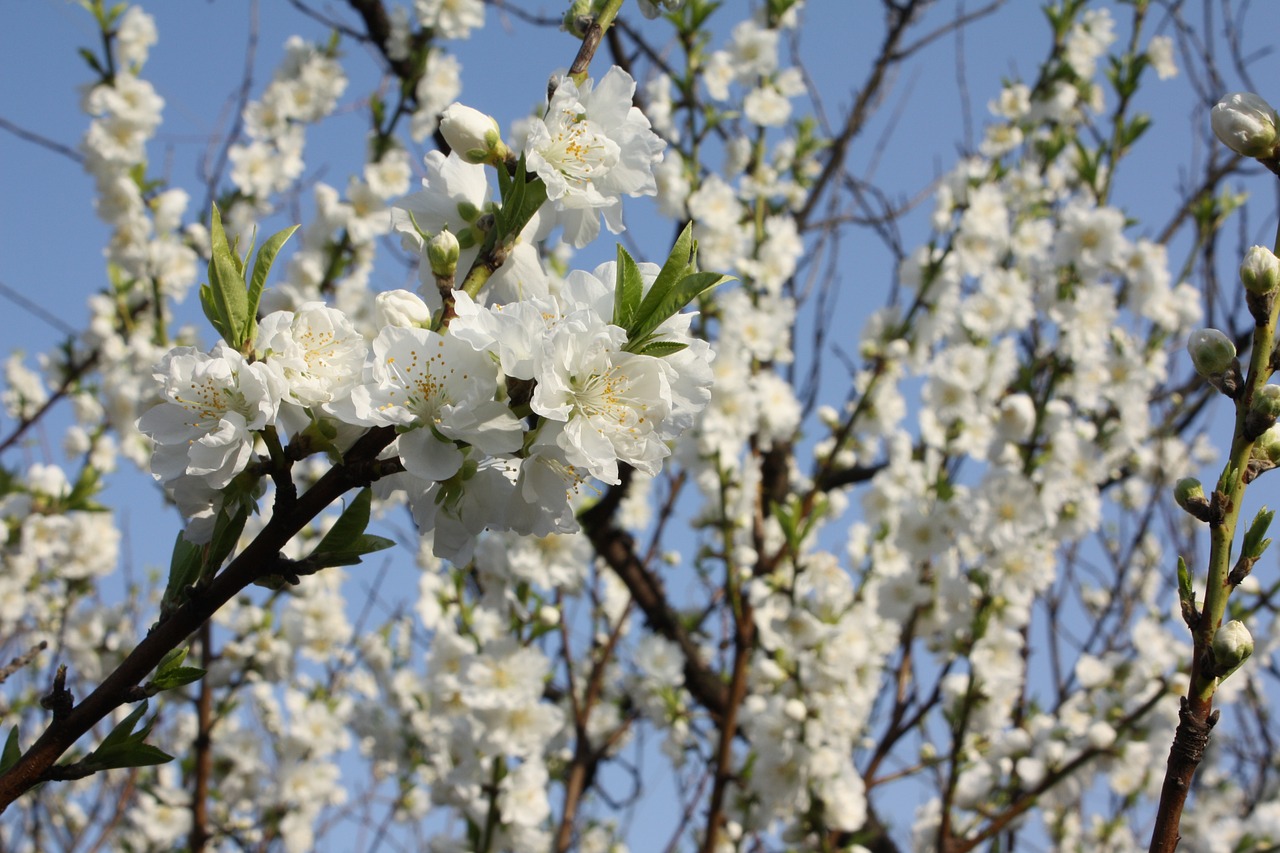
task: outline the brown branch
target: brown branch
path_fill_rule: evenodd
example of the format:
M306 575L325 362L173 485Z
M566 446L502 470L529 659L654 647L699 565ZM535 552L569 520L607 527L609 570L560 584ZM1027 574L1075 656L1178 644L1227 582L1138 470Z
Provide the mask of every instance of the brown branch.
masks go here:
M9 664L0 669L0 683L6 681L8 677L19 671L27 666L43 651L48 647L48 641L42 641L26 652L12 659Z
M180 645L226 603L256 580L281 571L281 551L296 534L344 493L371 481L377 455L396 437L392 428L374 428L354 445L343 464L333 467L285 513L274 515L255 539L202 589L194 590L188 599L167 618L157 622L122 663L83 701L61 714L55 713L53 721L11 769L0 776L0 813L34 786L58 773L55 762L77 741L117 707L129 700L136 688L166 654Z
M1181 816L1194 774L1204 756L1210 733L1218 719L1218 712L1211 710L1212 700L1191 702L1185 697L1180 697L1179 722L1171 748L1150 847L1150 853L1174 853L1180 840L1179 828Z
M635 553L633 537L613 525L613 516L626 492L632 470L625 468L620 484L611 487L595 505L580 516L581 523L596 552L626 585L632 597L645 616L646 624L657 633L678 646L684 657L685 686L718 724L722 722L728 706L728 690L717 674L703 662L699 648L677 612L669 603L661 580L642 563Z
M208 801L210 780L213 770L212 737L212 716L213 690L206 679L201 679L196 703L197 733L194 744L195 757L193 770L194 782L191 807L192 821L188 843L192 853L203 851L210 839ZM201 667L207 671L213 658L211 650L212 635L210 623L206 622L200 628L199 636L201 655Z

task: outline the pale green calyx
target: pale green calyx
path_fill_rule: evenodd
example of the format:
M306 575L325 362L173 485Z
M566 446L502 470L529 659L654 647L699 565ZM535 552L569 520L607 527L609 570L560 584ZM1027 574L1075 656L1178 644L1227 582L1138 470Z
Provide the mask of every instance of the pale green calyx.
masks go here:
M1230 149L1243 156L1261 159L1268 159L1274 156L1277 145L1277 113L1267 101L1252 93L1234 93L1223 97L1211 111L1211 126L1216 136Z
M1223 333L1217 329L1207 328L1191 333L1187 348L1198 374L1207 378L1221 375L1231 368L1236 357L1236 349L1234 343Z
M1174 492L1175 502L1182 508L1194 516L1203 520L1209 506L1202 484L1198 479L1191 477L1181 478L1175 485Z
M1273 425L1257 438L1251 452L1251 457L1271 464L1263 468L1274 467L1280 463L1280 425Z
M1241 281L1248 292L1261 295L1273 292L1280 284L1280 259L1270 250L1263 246L1255 245L1248 250L1240 269Z
M1212 645L1213 657L1218 670L1218 679L1224 679L1233 672L1253 653L1254 647L1253 639L1247 627L1240 620L1232 620L1222 625L1215 634Z
M459 103L453 103L441 114L439 129L452 150L470 163L497 165L504 162L509 153L507 146L502 142L499 125L493 117Z
M1280 385L1268 384L1261 387L1253 398L1251 409L1262 416L1274 419L1280 418Z

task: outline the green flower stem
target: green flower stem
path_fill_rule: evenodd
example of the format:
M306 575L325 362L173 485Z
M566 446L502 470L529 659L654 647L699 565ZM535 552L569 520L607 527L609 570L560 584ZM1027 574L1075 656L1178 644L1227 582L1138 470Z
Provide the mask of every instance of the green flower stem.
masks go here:
M1275 340L1279 300L1274 300L1265 321L1255 325L1244 392L1235 400L1236 418L1231 452L1223 473L1227 480L1223 494L1215 494L1213 502L1220 503L1223 513L1220 521L1211 524L1211 548L1203 612L1194 633L1195 654L1188 697L1193 704L1208 706L1216 689L1218 673L1210 666L1212 641L1221 623L1232 587L1228 582L1231 566L1231 549L1246 486L1244 478L1255 439L1246 438L1245 421L1254 397L1269 378L1271 371L1270 362ZM1275 244L1280 250L1280 230Z
M570 69L568 76L580 87L586 80L590 63L605 34L620 10L623 0L606 0L601 10L589 26L583 37L582 45Z
M1273 300L1267 316L1256 316L1248 373L1240 393L1235 396L1236 418L1230 456L1210 502L1214 517L1210 519L1211 547L1203 611L1199 614L1189 613L1193 636L1193 651L1189 687L1179 710L1179 722L1172 745L1149 849L1150 853L1175 853L1179 840L1179 825L1187 797L1219 713L1212 708L1215 691L1222 674L1213 654L1213 640L1221 624L1233 586L1230 582L1232 545L1246 486L1245 475L1255 440L1246 436L1245 421L1253 399L1272 373L1271 362L1280 300ZM1275 242L1280 249L1280 229Z

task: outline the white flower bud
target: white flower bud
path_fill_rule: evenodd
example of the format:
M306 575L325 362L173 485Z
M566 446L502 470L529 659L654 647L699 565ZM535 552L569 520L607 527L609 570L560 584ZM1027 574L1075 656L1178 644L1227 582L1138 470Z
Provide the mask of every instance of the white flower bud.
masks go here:
M1235 93L1223 97L1211 111L1211 126L1216 136L1230 149L1244 156L1258 158L1268 158L1273 156L1277 143L1277 113L1265 100L1253 93Z
M1274 291L1280 283L1280 259L1270 250L1262 246L1255 245L1249 249L1240 269L1240 277L1247 291L1260 295Z
M375 301L375 318L379 328L390 326L407 328L429 326L431 319L431 311L422 299L415 294L405 290L394 290L377 294Z
M1236 357L1236 349L1232 341L1221 331L1209 328L1196 331L1191 334L1187 347L1197 373L1206 378L1221 375L1230 369Z
M1219 677L1224 678L1240 666L1254 651L1254 641L1246 626L1241 621L1233 620L1221 626L1215 634L1212 645L1213 656L1220 673Z
M451 148L462 158L473 164L500 164L506 157L507 149L501 139L501 132L496 119L475 109L455 102L442 113L439 124L440 131Z

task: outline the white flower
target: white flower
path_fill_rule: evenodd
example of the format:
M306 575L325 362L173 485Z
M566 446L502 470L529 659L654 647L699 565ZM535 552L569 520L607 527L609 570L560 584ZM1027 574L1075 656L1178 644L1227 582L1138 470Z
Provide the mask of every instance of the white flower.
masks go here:
M286 399L303 407L317 406L345 397L361 376L368 347L366 342L345 314L320 302L306 302L294 312L281 311L266 315L260 324L255 348L268 368L277 373L285 386Z
M547 796L549 776L541 761L526 760L500 782L498 804L504 821L527 827L537 827L550 816L550 807Z
M749 92L743 102L743 110L748 120L757 125L768 127L783 126L791 115L791 104L787 97L771 85L764 85Z
M451 103L455 101L461 91L460 66L457 58L438 49L432 49L428 56L422 76L417 84L416 93L419 108L412 116L410 134L414 142L422 142L435 131L439 114Z
M115 41L117 56L121 63L135 68L145 63L151 46L157 42L157 31L153 17L137 6L130 6L120 19L115 30Z
M606 224L613 234L623 230L620 195L655 195L654 164L660 160L665 143L652 132L648 119L631 103L636 83L626 72L614 66L593 89L589 80L580 89L570 78L561 81L551 99L544 118L532 120L524 150L529 168L537 173L547 186L548 198L557 204L568 240L578 247L585 246L599 234L598 210L604 214Z
M350 423L368 426L389 425L420 428L404 431L397 440L399 454L409 474L431 482L451 477L462 466L463 454L453 441L464 441L487 453L510 453L522 446L523 426L507 406L495 400L498 376L494 358L452 335L442 336L427 329L386 326L373 343L373 357L366 366L363 382L354 389L348 401L333 407L338 416Z
M1154 36L1148 44L1147 57L1160 80L1165 80L1177 76L1178 70L1174 57L1174 47L1172 39L1168 36Z
M607 324L591 311L579 311L565 318L548 336L531 404L533 410L544 417L566 423L559 441L571 463L586 468L591 475L611 484L619 482L617 462L622 460L647 473L656 474L669 452L659 428L671 411L671 390L666 367L660 359L624 352L626 330Z
M424 27L434 30L437 36L447 39L463 39L468 37L473 29L481 28L484 24L484 6L482 0L415 0L414 6L419 23Z
M209 355L188 347L175 348L165 356L154 375L161 384L163 401L141 415L137 428L157 442L151 465L155 478L167 482L186 474L201 478L212 489L222 489L246 466L252 454L253 432L274 423L281 399L281 381L263 364L248 364L239 353L220 344Z

